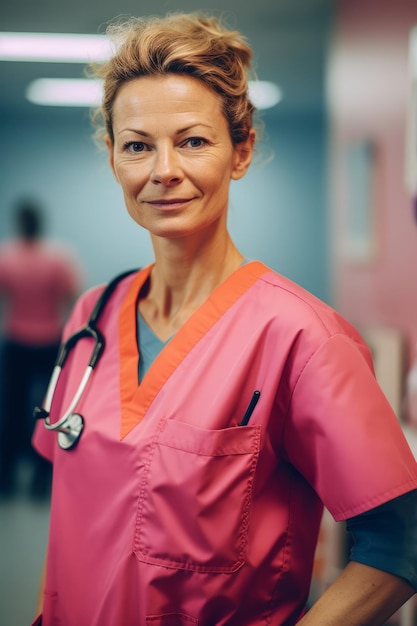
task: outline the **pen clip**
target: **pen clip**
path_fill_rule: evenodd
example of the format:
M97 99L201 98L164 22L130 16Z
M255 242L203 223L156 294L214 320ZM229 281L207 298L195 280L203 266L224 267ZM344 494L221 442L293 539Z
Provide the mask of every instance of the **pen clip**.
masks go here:
M259 390L255 390L243 417L238 426L246 426L248 423L253 412L260 397L260 392Z

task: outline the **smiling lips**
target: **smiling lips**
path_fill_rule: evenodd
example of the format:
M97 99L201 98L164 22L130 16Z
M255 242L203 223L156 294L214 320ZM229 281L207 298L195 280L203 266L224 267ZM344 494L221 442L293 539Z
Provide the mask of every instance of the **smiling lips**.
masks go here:
M155 207L170 208L177 208L191 201L191 199L179 198L174 198L170 199L165 199L149 200L145 203Z

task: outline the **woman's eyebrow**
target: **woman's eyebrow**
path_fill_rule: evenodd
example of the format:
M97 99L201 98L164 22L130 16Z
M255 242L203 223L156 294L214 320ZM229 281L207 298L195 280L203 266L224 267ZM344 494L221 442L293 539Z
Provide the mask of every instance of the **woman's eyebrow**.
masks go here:
M197 127L202 127L210 129L213 128L212 125L207 124L202 122L197 122L193 124L192 124L177 131L177 134L182 134L191 130L192 130Z
M188 132L196 128L201 127L211 130L214 129L212 125L201 122L197 122L186 126L175 131L175 135L180 135ZM121 128L115 135L119 135L123 133L130 132L141 136L145 138L151 138L152 134L144 130L132 128Z
M129 128L122 128L115 134L119 134L119 135L126 132L131 132L140 135L144 137L149 138L151 135L145 131L139 129Z

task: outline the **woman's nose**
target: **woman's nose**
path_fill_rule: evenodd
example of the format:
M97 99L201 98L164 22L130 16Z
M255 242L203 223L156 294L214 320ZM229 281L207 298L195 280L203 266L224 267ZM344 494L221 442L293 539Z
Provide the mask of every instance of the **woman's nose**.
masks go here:
M155 152L153 168L151 176L152 182L156 184L162 184L166 186L170 186L178 184L183 178L183 173L180 165L179 158L174 148L168 146L156 150Z

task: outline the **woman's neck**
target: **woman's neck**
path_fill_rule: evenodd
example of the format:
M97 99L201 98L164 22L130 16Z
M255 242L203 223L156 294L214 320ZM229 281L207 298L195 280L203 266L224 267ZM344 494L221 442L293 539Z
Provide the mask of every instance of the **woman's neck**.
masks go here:
M225 279L235 271L242 262L244 258L236 248L229 236L225 240L221 245L209 246L200 243L198 247L190 245L186 246L183 242L154 241L155 257L156 261L151 273L148 293L139 301L139 309L146 322L160 339L164 341L178 330L194 312Z

